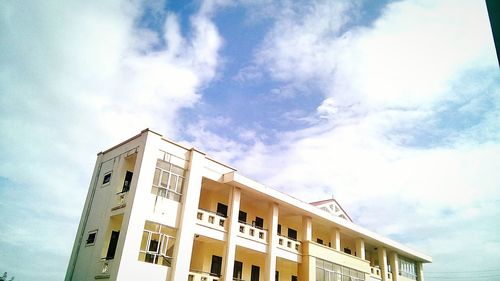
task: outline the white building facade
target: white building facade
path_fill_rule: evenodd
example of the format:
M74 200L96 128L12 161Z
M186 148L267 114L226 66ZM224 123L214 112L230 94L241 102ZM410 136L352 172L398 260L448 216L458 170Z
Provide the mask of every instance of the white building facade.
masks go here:
M423 263L432 262L430 257L354 224L338 203L333 199L308 204L242 176L236 169L212 159L200 151L177 144L150 130L146 129L134 137L99 154L96 163L66 275L65 281L111 280L192 281L239 280L343 281L348 280L398 281L423 280Z

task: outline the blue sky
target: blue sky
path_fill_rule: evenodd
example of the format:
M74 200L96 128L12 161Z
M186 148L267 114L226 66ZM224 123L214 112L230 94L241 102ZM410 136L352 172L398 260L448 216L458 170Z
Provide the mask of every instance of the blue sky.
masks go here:
M480 276L500 276L500 175L497 168L500 161L500 77L484 0L348 1L229 1L69 1L2 1L0 7L0 124L2 129L0 171L0 272L7 271L18 280L61 280L64 275L97 153L149 127L172 139L195 146L236 167L245 175L309 202L335 196L355 221L374 231L407 244L434 257L434 262L426 267L427 280L438 280L444 275L460 280L492 280Z

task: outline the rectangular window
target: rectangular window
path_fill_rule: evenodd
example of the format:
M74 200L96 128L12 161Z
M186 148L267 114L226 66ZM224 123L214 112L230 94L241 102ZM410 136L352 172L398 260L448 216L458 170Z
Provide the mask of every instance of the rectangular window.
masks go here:
M228 206L224 204L220 203L218 203L217 206L217 211L216 213L221 216L226 217L227 217Z
M233 279L234 280L242 280L242 274L243 266L242 262L238 261L234 261Z
M323 245L323 240L319 238L317 238L317 243Z
M158 196L164 197L179 202L181 198L182 194L182 189L184 181L184 175L185 171L183 168L162 160L158 158L155 171L153 181L152 193Z
M171 266L173 251L175 244L175 229L156 223L147 221L143 232L139 255L139 260L145 262L157 264L165 266Z
M260 267L258 266L252 265L251 270L251 276L250 280L253 281L259 281L260 279Z
M133 175L133 172L129 171L127 171L125 176L124 183L122 188L122 192L128 192L130 189L130 187Z
M365 275L363 272L350 268L333 263L325 260L317 259L316 262L316 281L365 281Z
M109 184L111 180L112 172L107 172L105 175L104 173L102 185L104 185Z
M263 229L263 226L264 222L263 218L257 217L255 219L255 227L262 229Z
M242 223L246 223L247 217L247 213L243 211L240 210L239 213L238 217L238 221Z
M298 280L297 276L292 275L291 277L291 281L298 281Z
M348 254L351 254L353 252L348 248L344 248L344 252Z
M288 228L288 238L290 238L296 240L297 240L297 231L291 228Z
M280 236L281 234L281 224L278 224L277 232Z
M92 230L94 231L90 231L87 238L86 242L86 246L91 246L95 244L96 237L97 233L97 230Z
M211 267L210 274L216 276L221 276L222 261L222 257L214 255L212 255Z
M115 254L119 237L119 231L112 231L108 248L106 256L106 258L104 259L109 260L114 259Z

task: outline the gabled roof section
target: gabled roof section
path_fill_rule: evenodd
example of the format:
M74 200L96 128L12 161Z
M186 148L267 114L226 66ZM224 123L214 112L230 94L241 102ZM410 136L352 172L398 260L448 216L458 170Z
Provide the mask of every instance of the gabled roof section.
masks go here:
M334 216L336 216L347 220L351 222L353 222L351 218L349 216L336 200L332 198L332 199L323 200L315 202L311 202L310 204Z

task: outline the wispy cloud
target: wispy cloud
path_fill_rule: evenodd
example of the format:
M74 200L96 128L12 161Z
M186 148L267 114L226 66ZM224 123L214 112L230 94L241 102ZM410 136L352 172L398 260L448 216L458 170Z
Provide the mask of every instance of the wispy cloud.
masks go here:
M164 14L164 22L160 27L161 33L137 25L144 11L140 2L103 1L51 1L27 3L7 1L0 4L0 52L2 67L0 74L0 128L5 133L0 142L3 151L0 162L0 202L1 208L0 263L20 279L52 280L61 278L64 273L80 211L76 206L82 206L96 152L135 134L142 128L151 127L175 137L178 129L177 113L180 108L192 106L201 98L199 92L216 74L222 40L211 18L217 3L205 2L190 19L189 34L182 34L177 14L170 13ZM30 261L30 266L19 264L19 258ZM49 238L58 236L62 231L66 234L56 241ZM30 247L33 251L25 252L25 247ZM36 270L45 267L52 270Z

